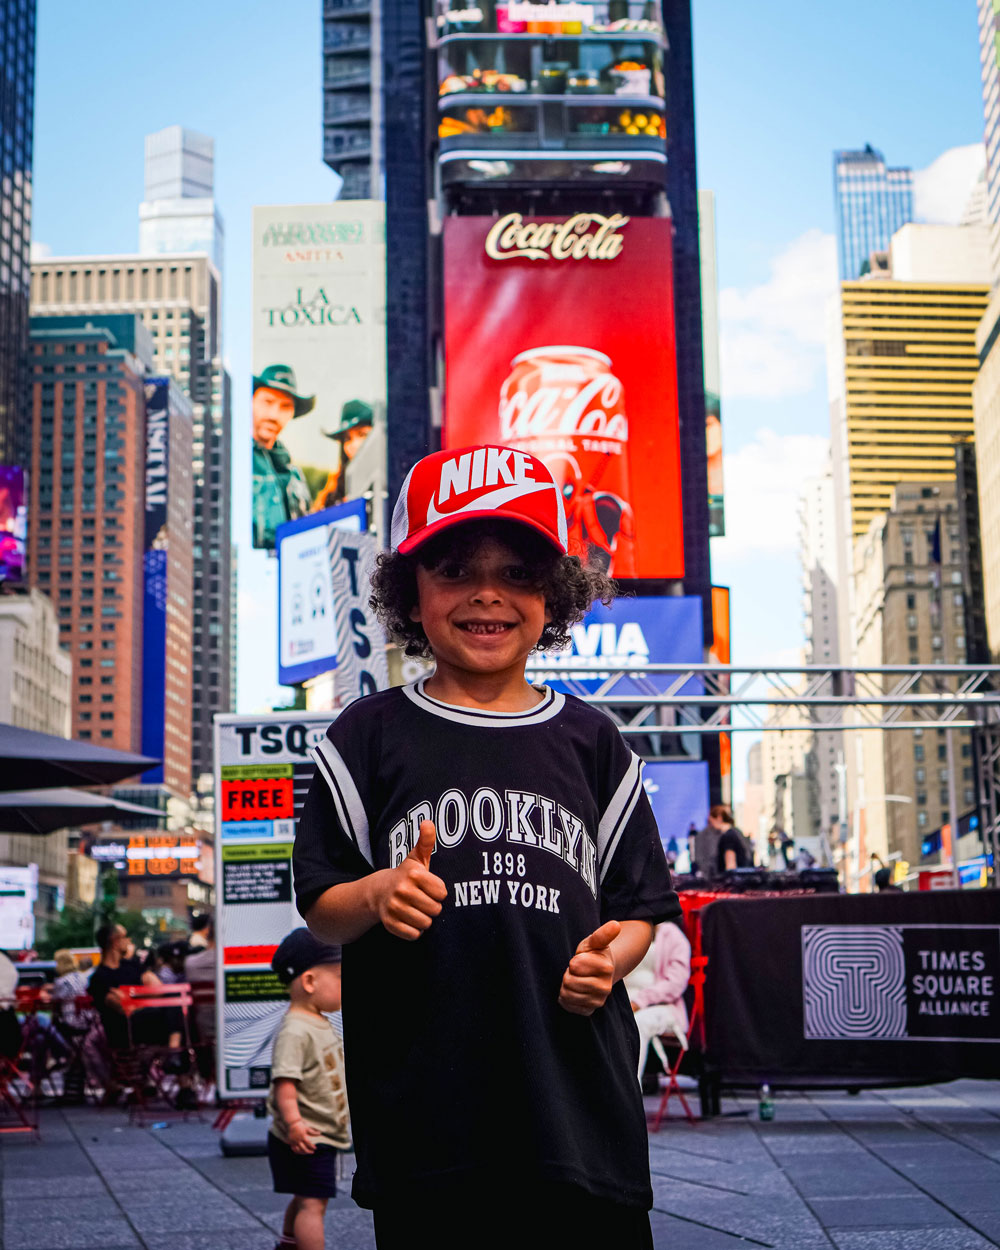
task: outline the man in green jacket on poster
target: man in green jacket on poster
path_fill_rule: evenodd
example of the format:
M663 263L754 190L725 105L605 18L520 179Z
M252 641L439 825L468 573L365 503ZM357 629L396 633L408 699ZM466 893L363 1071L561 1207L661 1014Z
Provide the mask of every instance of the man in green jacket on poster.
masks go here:
M279 437L288 422L309 413L315 405L315 397L297 393L295 375L290 366L274 363L253 377L252 423L253 427L253 541L255 547L275 548L275 529L281 523L306 515L311 507L311 494L301 469L292 463L291 456Z

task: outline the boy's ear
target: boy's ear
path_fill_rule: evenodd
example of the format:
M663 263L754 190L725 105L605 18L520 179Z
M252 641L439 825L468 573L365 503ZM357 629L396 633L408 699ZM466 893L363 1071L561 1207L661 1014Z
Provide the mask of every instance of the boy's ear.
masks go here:
M416 623L420 622L421 618L419 601L417 600L411 608L408 615L410 620Z

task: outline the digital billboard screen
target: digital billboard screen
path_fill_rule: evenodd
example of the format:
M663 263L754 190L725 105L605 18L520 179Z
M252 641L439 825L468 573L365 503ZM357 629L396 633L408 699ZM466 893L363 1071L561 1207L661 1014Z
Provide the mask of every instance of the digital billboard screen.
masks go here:
M535 652L528 660L528 679L583 698L599 691L621 695L643 695L672 690L679 694L699 695L704 691L701 679L691 678L676 690L677 674L645 673L642 666L651 663L700 665L703 658L702 598L695 596L638 597L621 597L609 605L596 604L581 622L571 627L569 646L559 651ZM611 674L594 669L595 664L614 667L623 673L611 685Z
M345 501L348 468L374 428L384 422L386 387L384 203L372 201L347 201L327 204L260 207L254 209L252 422L253 546L274 549L276 526Z
M168 516L170 392L170 378L148 378L145 385L146 434L143 578L143 670L142 749L147 756L163 760L165 740L167 627L168 575ZM142 780L150 785L163 782L162 763L143 774Z
M616 578L678 579L684 572L670 219L582 213L569 218L541 219L511 213L501 217L448 216L444 227L445 379L444 447L457 448L479 443L499 443L528 451L544 460L562 487L573 551L590 555Z
M22 583L25 577L26 524L27 508L24 469L18 466L0 466L0 583Z

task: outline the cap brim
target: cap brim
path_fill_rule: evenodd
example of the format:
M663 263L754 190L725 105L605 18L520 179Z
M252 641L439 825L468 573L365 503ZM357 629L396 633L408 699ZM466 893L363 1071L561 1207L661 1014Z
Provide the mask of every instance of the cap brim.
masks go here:
M400 543L397 549L403 555L412 553L438 534L452 527L478 520L490 520L522 525L533 530L547 540L559 554L564 555L568 552L553 536L550 530L540 524L526 517L514 516L507 513L499 513L494 509L466 511L452 517L444 517L426 526Z

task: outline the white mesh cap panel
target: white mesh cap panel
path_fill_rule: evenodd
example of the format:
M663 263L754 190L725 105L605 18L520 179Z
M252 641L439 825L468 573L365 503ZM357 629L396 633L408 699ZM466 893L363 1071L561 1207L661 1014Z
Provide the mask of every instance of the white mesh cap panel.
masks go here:
M398 550L400 543L406 540L409 530L408 492L415 465L407 474L402 484L392 515L390 540L392 550Z

